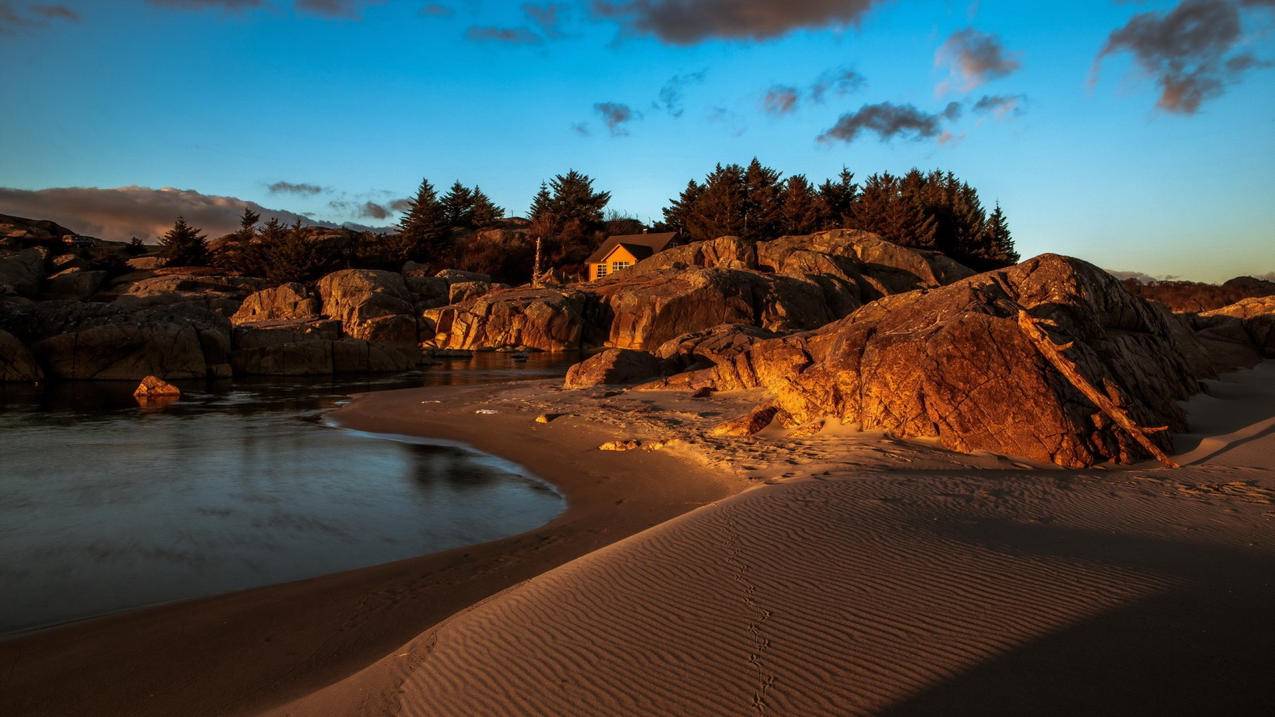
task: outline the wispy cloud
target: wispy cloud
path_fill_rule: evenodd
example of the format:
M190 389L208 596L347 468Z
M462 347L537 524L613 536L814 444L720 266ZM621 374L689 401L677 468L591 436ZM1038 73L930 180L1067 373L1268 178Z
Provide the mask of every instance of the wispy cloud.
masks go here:
M68 6L59 4L32 4L19 7L9 0L0 0L0 35L14 33L20 30L30 30L44 27L55 21L68 22L77 22L81 19L79 14Z
M156 6L183 9L219 9L229 11L240 11L264 6L263 0L147 0L148 4Z
M488 42L512 45L538 45L565 37L563 26L565 16L569 10L568 6L562 3L550 3L542 4L526 3L520 6L525 24L506 26L471 26L466 32L467 39L476 42Z
M794 87L790 86L776 85L768 89L763 98L762 103L763 110L767 113L773 115L783 115L791 113L796 109L799 98L799 91Z
M876 104L865 104L857 111L842 115L836 124L818 137L819 142L827 144L837 141L851 143L864 131L875 133L881 141L888 141L897 137L917 141L924 139L939 139L947 141L955 136L943 131L943 122L958 120L963 110L959 103L950 102L941 113L927 113L910 104L900 105L885 102Z
M689 86L702 83L707 75L707 69L696 72L674 75L661 87L657 99L653 104L654 109L665 112L674 117L681 117L684 112L684 99L685 89Z
M972 106L973 112L981 114L990 114L998 118L1010 115L1021 115L1025 110L1026 96L1021 94L1015 95L984 95Z
M642 115L626 104L614 102L602 102L594 104L594 109L599 115L613 137L629 135L628 125L634 121L641 119Z
M594 0L593 6L596 16L616 20L626 33L653 36L669 44L688 45L715 38L760 40L780 36L800 28L843 27L858 23L865 14L882 0L695 0L632 0L626 1Z
M966 28L951 35L937 51L935 57L936 66L949 66L950 77L938 86L938 91L941 95L953 87L967 93L991 80L1007 76L1021 67L1020 62L1006 51L996 37L971 28Z
M1249 70L1270 66L1268 62L1245 52L1235 52L1242 40L1241 7L1275 7L1275 0L1185 0L1166 13L1148 12L1136 15L1125 25L1112 32L1095 60L1091 80L1096 83L1099 65L1109 55L1129 51L1143 69L1156 78L1161 90L1156 105L1164 111L1188 115L1196 113L1205 102L1223 94L1227 86L1236 82Z
M282 181L267 184L267 188L271 194L289 194L305 196L312 196L324 192L324 188L316 184L311 183Z

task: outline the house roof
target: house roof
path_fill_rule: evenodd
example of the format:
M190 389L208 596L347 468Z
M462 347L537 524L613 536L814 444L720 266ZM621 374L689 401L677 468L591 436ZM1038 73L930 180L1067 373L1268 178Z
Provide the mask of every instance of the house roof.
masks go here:
M597 263L603 261L615 248L622 246L640 260L665 249L673 239L677 236L676 232L623 235L616 235L609 237L588 258L587 263Z

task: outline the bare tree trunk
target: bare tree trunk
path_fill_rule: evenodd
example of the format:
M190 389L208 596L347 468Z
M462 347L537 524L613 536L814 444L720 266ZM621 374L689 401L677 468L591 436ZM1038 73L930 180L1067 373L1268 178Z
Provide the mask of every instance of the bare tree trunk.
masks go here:
M532 286L538 288L541 284L542 237L536 236L535 253L533 268Z
M1018 318L1019 326L1047 360L1075 387L1095 404L1102 411L1126 431L1145 449L1162 464L1171 468L1180 468L1147 434L1165 431L1168 427L1139 427L1131 417L1104 393L1091 384L1080 372L1076 364L1062 354L1073 344L1058 345L1038 326L1038 322L1024 310L1019 309Z

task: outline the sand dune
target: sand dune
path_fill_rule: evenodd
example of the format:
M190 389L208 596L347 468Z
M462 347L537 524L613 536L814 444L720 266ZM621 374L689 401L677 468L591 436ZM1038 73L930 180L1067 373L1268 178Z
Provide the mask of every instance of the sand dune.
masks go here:
M1275 682L1269 680L1275 599L1275 434L1255 424L1275 418L1275 402L1260 388L1272 365L1227 380L1249 384L1228 393L1224 381L1191 408L1205 428L1227 432L1196 440L1195 465L1176 471L1157 468L1079 473L1052 470L979 470L938 459L900 470L901 453L888 473L829 468L828 457L771 469L791 476L697 509L519 584L443 622L362 674L286 708L288 714L321 714L379 680L375 711L410 715L645 714L685 715L927 713L1157 713L1268 713L1275 708Z

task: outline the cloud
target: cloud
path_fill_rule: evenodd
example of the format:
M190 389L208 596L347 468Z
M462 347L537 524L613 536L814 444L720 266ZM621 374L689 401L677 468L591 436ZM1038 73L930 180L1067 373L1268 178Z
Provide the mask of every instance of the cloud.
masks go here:
M297 183L286 181L277 181L266 186L271 194L292 194L306 196L311 196L319 194L324 191L323 187L315 184L307 183Z
M260 7L264 4L263 0L147 0L148 4L156 6L183 9L220 9L228 11L238 11Z
M845 95L860 89L866 84L866 78L852 68L840 67L823 72L810 88L811 99L817 102L823 102L826 95L830 92L837 95Z
M599 114L613 137L629 135L626 125L636 120L641 119L641 115L626 104L613 102L594 103L594 110Z
M799 99L799 93L796 87L777 85L768 89L762 101L763 110L769 114L778 116L788 114L795 110Z
M626 32L653 36L668 44L689 45L716 38L761 40L781 36L799 28L842 27L857 23L879 0L788 0L781 2L773 0L633 0L618 2L607 0L593 0L595 15L617 21Z
M296 0L295 7L300 11L330 18L358 19L361 15L360 4L379 4L385 0Z
M942 126L943 122L959 119L963 110L958 102L950 102L940 114L925 113L912 105L897 105L887 102L875 104L866 104L855 112L842 115L834 126L819 136L818 141L826 144L836 141L853 142L863 130L876 133L881 141L887 141L899 137L916 141L943 137L944 143L955 137L950 134L944 134Z
M724 107L716 106L709 109L706 119L709 123L721 125L727 128L732 136L738 137L744 134L747 130L747 126L742 116Z
M573 132L580 136L585 137L591 136L592 132L587 122L577 122L570 125Z
M80 18L79 14L67 6L58 4L35 4L28 6L24 12L19 11L10 0L0 0L0 35L10 34L20 29L28 30L47 26L52 21L78 22Z
M427 3L419 9L419 15L427 17L450 17L455 14L451 7L437 3Z
M947 65L950 69L951 77L939 85L938 90L941 95L954 85L962 91L968 92L991 80L1004 77L1019 69L1020 64L1017 59L1007 54L999 40L994 36L980 32L972 28L967 28L952 34L936 52L935 66Z
M683 102L685 88L691 85L702 83L707 75L707 69L696 72L684 74L677 74L671 77L660 89L657 100L653 104L653 108L665 112L674 117L681 117L684 111Z
M221 236L236 229L244 207L269 217L273 216L289 223L301 220L305 223L333 226L323 222L312 222L294 212L266 208L256 203L233 197L208 195L193 190L159 189L132 186L119 188L53 188L34 191L0 187L0 212L36 219L49 219L81 233L110 240L125 241L136 235L145 239L162 235L180 215L212 237Z
M396 210L393 203L387 206L373 201L353 202L342 200L333 200L328 203L329 208L340 215L349 216L356 216L362 219L384 220L390 217L393 212L403 210ZM406 205L410 200L396 200Z
M394 212L404 212L410 209L412 200L408 198L401 198L390 201L387 206Z
M566 5L559 3L549 3L542 5L528 4L522 6L523 12L530 22L537 26L544 37L557 39L563 36L561 29L562 17L567 9Z
M544 41L539 35L524 27L514 27L510 28L485 26L471 26L466 32L466 38L475 42L491 42L514 45L533 45L540 44Z
M78 12L64 5L37 4L32 6L31 10L37 15L45 18L78 22L81 18Z
M1156 105L1164 111L1188 115L1196 113L1203 103L1222 94L1227 86L1238 81L1245 72L1269 64L1247 53L1240 53L1227 57L1242 41L1241 6L1231 0L1183 0L1175 7L1166 13L1148 12L1136 15L1125 25L1112 32L1095 60L1091 81L1096 82L1100 63L1109 55L1124 52L1131 52L1139 65L1156 79L1161 91ZM1275 7L1275 0L1241 0L1244 7Z
M983 95L972 107L973 111L980 114L991 114L998 118L1012 114L1016 116L1020 115L1025 111L1026 95L1020 94L1016 95Z

